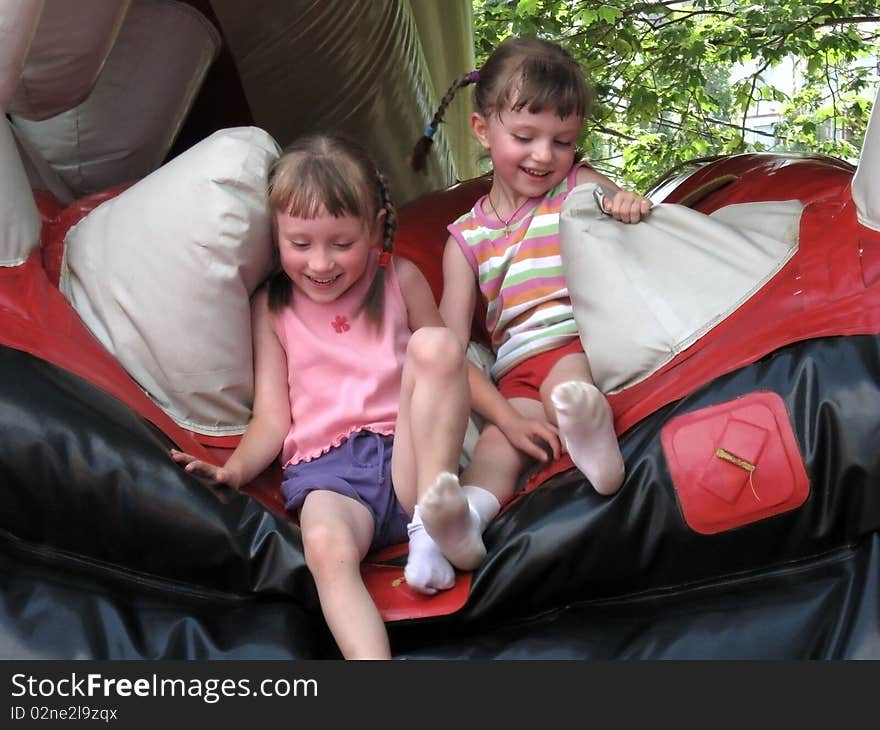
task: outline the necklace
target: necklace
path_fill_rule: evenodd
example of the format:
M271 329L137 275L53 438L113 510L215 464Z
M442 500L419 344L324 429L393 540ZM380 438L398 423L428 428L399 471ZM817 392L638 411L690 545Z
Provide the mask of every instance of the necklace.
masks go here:
M495 216L504 228L505 235L509 235L511 232L510 225L511 221L515 218L522 209L532 198L527 198L506 220L499 214L491 198L491 195L487 194L487 198L490 206Z

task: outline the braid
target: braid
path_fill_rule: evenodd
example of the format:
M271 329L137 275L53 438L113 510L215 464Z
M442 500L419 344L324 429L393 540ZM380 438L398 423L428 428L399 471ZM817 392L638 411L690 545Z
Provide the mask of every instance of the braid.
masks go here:
M391 252L393 247L393 241L398 223L396 208L391 200L387 178L377 170L377 177L379 184L381 203L386 212L384 224L383 251Z
M382 252L390 254L393 248L393 241L397 225L397 214L396 209L390 197L387 179L380 171L376 170L376 179L378 186L380 209L385 209L385 216L383 229ZM368 317L379 326L382 322L386 268L381 265L377 270L372 283L365 299L365 308ZM389 266L394 264L389 262Z
M455 80L451 85L441 100L437 110L430 122L426 127L422 136L415 145L409 161L410 166L417 172L422 172L426 170L427 157L433 142L433 137L443 119L446 109L460 88L477 82L479 78L479 71L472 71Z

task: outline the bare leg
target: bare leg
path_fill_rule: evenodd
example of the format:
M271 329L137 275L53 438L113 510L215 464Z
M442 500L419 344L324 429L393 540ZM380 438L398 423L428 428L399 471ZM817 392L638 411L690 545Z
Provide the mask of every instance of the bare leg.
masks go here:
M409 585L422 592L431 593L452 587L454 583L454 572L443 552L423 523L422 497L444 473L455 479L469 411L469 396L463 349L450 330L438 327L426 327L415 332L409 342L402 378L401 401L397 424L393 461L393 480L401 505L415 516L409 526L410 550L405 576ZM415 511L417 500L420 507Z
M395 490L401 503L410 515L419 498L442 472L457 473L460 455L469 413L469 394L463 349L450 331L440 327L426 327L418 330L411 337L403 370L400 403L395 439L392 468Z
M372 517L366 508L351 498L329 491L315 491L308 495L300 511L300 517L306 562L315 580L324 617L344 658L349 659L387 659L391 657L387 632L378 610L364 584L360 571L360 565L371 544L374 530Z
M533 459L514 448L501 431L493 425L488 425L483 431L475 449L472 461L461 477L462 488L451 474L446 478L441 477L420 500L420 507L425 526L454 566L464 570L473 570L484 558L486 552L482 535L489 523L498 513L502 504L506 503L513 497L520 474ZM531 417L543 417L543 407L539 401L521 398L511 400L511 405L524 415Z
M477 443L472 461L461 475L462 484L478 485L492 493L502 505L510 501L514 495L518 481L523 473L534 461L531 457L516 449L496 426L489 424L483 430ZM525 417L532 418L545 418L543 405L538 401L526 398L515 398L510 400L511 406Z

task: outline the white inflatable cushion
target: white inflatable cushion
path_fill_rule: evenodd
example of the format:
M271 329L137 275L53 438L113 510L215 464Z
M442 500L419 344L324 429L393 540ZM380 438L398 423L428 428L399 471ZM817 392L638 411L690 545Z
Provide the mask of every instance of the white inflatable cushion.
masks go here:
M677 204L657 204L648 218L636 225L622 224L601 212L595 198L596 184L575 187L561 212L561 240L563 263L574 314L597 386L609 394L644 380L722 321L770 280L796 251L802 204L797 200L729 205L708 216Z
M45 0L34 4L42 6L42 12L12 99L7 110L11 114L30 119L45 119L71 108L84 100L91 92L128 11L131 0Z
M24 262L39 240L41 229L41 219L35 204L29 181L8 123L0 107L0 266L17 266Z
M78 196L73 193L51 166L33 146L28 140L24 139L16 127L12 126L11 131L17 145L19 154L32 190L46 191L52 194L58 202L67 205L73 202Z
M8 109L20 82L25 62L38 26L44 5L44 0L0 0L0 107Z
M856 206L859 221L864 225L874 230L880 230L880 87L878 87L878 97L875 101L866 131L857 170L852 181L852 196Z
M48 119L33 121L13 114L13 122L19 136L48 163L77 198L141 178L156 169L166 157L220 47L221 39L213 25L196 8L171 0L134 0L91 94L79 104Z
M211 436L242 433L249 419L253 387L249 296L273 269L274 253L266 200L267 174L280 149L268 133L253 126L217 131L116 197L97 207L67 233L60 287L89 329L165 412L184 428Z

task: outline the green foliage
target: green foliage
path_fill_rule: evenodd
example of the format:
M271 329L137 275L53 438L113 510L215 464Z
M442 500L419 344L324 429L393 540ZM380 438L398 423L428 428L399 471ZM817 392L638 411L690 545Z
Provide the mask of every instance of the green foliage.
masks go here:
M821 152L849 159L858 157L876 90L880 52L880 12L875 1L823 0L779 0L757 3L746 0L708 0L649 2L626 0L473 0L476 49L478 65L508 35L532 34L561 42L581 63L597 97L585 126L581 142L593 164L623 182L642 191L669 169L694 158L760 150ZM779 120L772 131L755 127L754 112L777 113Z

